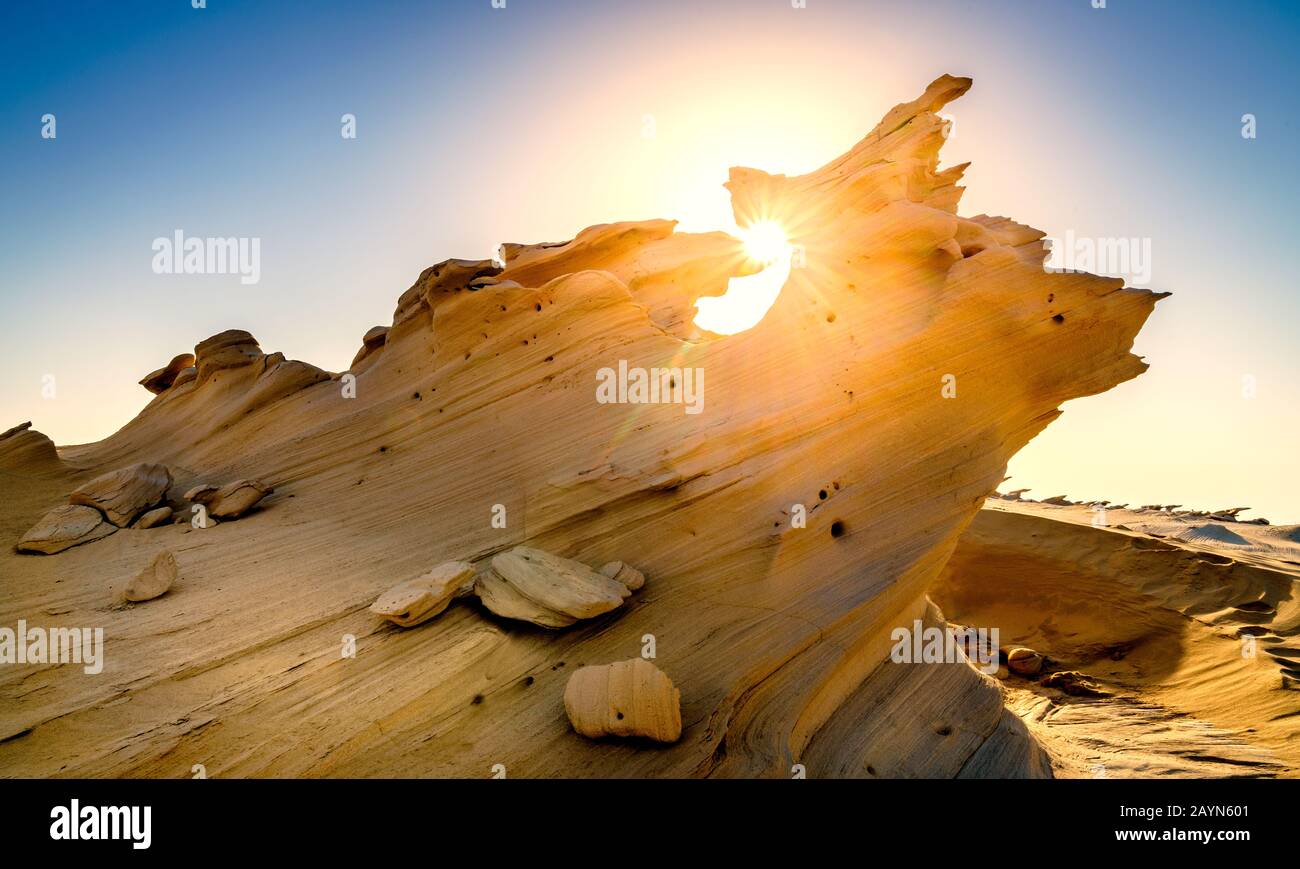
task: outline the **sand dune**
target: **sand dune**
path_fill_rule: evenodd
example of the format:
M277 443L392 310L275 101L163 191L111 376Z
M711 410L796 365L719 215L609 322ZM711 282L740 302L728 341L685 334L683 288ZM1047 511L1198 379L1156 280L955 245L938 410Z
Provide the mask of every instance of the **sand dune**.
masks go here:
M1003 646L1026 646L1050 656L1049 670L1079 671L1094 680L1107 696L1078 698L1000 669L999 675L1011 707L1021 713L1057 765L1058 774L1089 775L1101 764L1108 775L1295 775L1300 765L1300 607L1296 597L1300 549L1269 551L1290 556L1289 563L1266 564L1238 559L1231 538L1250 536L1284 538L1295 529L1165 518L1159 526L1167 532L1180 523L1196 534L1167 534L1164 541L1130 529L1134 523L1125 511L1107 511L1107 520L1125 519L1121 527L1095 526L1088 507L990 501L963 537L932 594L946 616L958 622L1001 625Z
M891 635L898 626L943 624L927 595L956 547L958 555L938 598L948 618L1001 618L1055 659L1096 670L1104 647L1131 643L1133 655L1097 674L1110 685L1142 685L1148 701L1228 729L1252 724L1270 769L1289 769L1280 671L1211 654L1248 626L1280 656L1294 615L1279 574L1168 555L1182 578L1226 583L1234 594L1154 579L1120 596L1108 571L1168 557L1119 535L1081 527L1095 571L1078 585L1061 552L1016 554L1013 574L976 583L985 512L960 548L957 541L1004 475L1008 458L1059 415L1061 402L1106 390L1147 368L1128 348L1160 295L1087 274L1045 274L1041 232L1002 217L957 215L964 166L939 169L943 107L971 84L947 75L890 113L852 150L805 177L735 168L728 183L738 221L777 219L806 256L760 324L736 335L718 336L692 326L694 302L757 268L730 235L677 233L671 220L595 225L563 244L503 245L504 262L449 260L427 269L399 299L391 325L367 329L351 371L336 374L263 350L248 332L230 331L185 346L158 347L158 368L142 381L156 396L134 421L103 441L58 450L31 429L0 440L0 535L14 543L81 486L136 463L164 464L172 482L160 498L181 520L145 529L124 523L153 503L116 504L122 527L53 555L0 554L0 625L103 627L104 670L32 665L0 668L0 775L187 777L198 763L212 776L487 776L500 765L512 776L789 776L801 764L810 776L1045 776L1079 766L1056 727L1005 702L1006 686L965 663L891 666ZM494 558L520 544L593 566L621 560L645 573L646 585L615 609L555 630L498 617L469 595L412 628L369 611L380 595L449 561L466 561L487 578ZM638 657L648 645L680 696L681 737L664 746L578 736L566 717L563 697L570 672ZM602 369L703 371L700 413L677 403L604 403L596 391ZM213 488L260 480L272 492L242 515L196 526ZM164 551L174 554L178 577L159 598L123 605L122 588ZM1016 589L1054 611L1051 622L999 594ZM1025 566L1059 557L1058 588ZM1123 620L1087 608L1092 594L1112 596Z

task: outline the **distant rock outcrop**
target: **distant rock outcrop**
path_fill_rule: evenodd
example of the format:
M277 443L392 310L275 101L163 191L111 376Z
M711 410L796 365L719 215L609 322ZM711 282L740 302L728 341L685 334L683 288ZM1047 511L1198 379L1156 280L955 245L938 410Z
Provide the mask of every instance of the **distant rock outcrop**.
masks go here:
M0 469L10 469L30 473L40 471L56 470L62 467L55 445L46 435L33 429L30 421L11 428L0 435Z

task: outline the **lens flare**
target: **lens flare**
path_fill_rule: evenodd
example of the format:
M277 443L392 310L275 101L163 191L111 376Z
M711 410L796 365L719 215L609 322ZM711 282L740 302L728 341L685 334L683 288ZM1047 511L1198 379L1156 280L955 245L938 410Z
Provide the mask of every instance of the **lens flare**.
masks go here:
M740 233L748 256L768 266L782 259L788 254L790 246L784 229L774 221L765 220L756 222Z
M693 322L698 326L718 334L733 334L750 328L760 321L775 302L790 273L792 262L792 249L784 229L774 221L759 221L738 233L743 242L746 255L763 265L763 269L755 274L729 279L727 293L718 297L702 297L696 301L697 315Z

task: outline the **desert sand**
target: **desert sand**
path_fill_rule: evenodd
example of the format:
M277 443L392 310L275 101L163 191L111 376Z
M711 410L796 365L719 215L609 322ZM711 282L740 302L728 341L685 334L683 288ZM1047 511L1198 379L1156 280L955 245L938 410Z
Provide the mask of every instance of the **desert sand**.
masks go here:
M190 776L199 765L207 776L774 776L998 776L1294 774L1294 530L1114 510L1100 529L1082 509L990 500L1013 454L1059 415L1061 402L1102 392L1146 370L1131 342L1162 295L1097 276L1044 272L1043 233L1003 217L957 215L964 166L938 168L945 123L936 113L972 84L946 75L892 111L853 149L805 177L733 168L728 184L738 224L777 220L805 256L757 327L724 337L693 326L696 300L759 268L731 235L678 233L667 219L591 226L566 243L502 245L503 262L448 260L426 269L398 301L391 324L367 329L349 371L331 372L263 350L252 335L235 330L158 352L159 368L140 381L156 397L132 422L99 443L57 447L32 427L1 437L0 625L103 627L103 672L66 665L0 666L0 776ZM890 663L891 631L916 621L1003 625L1004 638L1043 657L1043 676L1077 670L1099 686L1091 697L962 661L920 667ZM597 371L620 366L704 371L701 412L676 404L598 402ZM632 673L656 692L639 730L659 740L621 739L622 718L564 709L571 673L640 658L650 643L659 674L622 664L569 693L572 703L634 691ZM519 546L577 563L538 578L516 561ZM125 587L157 562L147 584L150 600L126 602ZM1257 636L1256 657L1238 654L1242 632Z

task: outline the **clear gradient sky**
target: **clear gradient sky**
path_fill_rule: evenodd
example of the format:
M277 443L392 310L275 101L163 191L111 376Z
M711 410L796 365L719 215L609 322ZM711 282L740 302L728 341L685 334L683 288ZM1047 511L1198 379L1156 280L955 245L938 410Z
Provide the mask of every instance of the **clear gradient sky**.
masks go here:
M1080 400L1012 462L1013 484L1047 495L1217 508L1248 505L1275 521L1300 522L1300 343L1300 297L1294 272L1300 7L1294 2L1187 0L1040 0L810 0L799 10L787 0L551 0L376 2L212 0L200 11L186 0L45 0L0 8L0 366L0 429L28 419L61 444L100 439L130 419L151 398L135 381L222 328L247 328L270 350L336 370L346 368L368 326L389 323L397 297L424 267L447 257L487 258L501 241L563 241L589 223L669 216L691 231L732 227L724 180L731 164L793 174L811 170L850 147L894 104L913 98L939 73L972 76L976 86L949 109L957 124L943 163L972 162L962 212L1004 214L1058 236L1151 238L1153 289L1170 290L1135 347L1153 364L1149 373L1102 396ZM244 287L235 276L154 275L151 242L180 228L190 235L260 237L262 282ZM357 139L339 136L343 113L357 116ZM1257 116L1258 138L1241 138L1242 114ZM57 116L57 139L40 137L43 114ZM1256 380L1255 398L1242 397L1244 375ZM42 396L51 373L56 396Z

